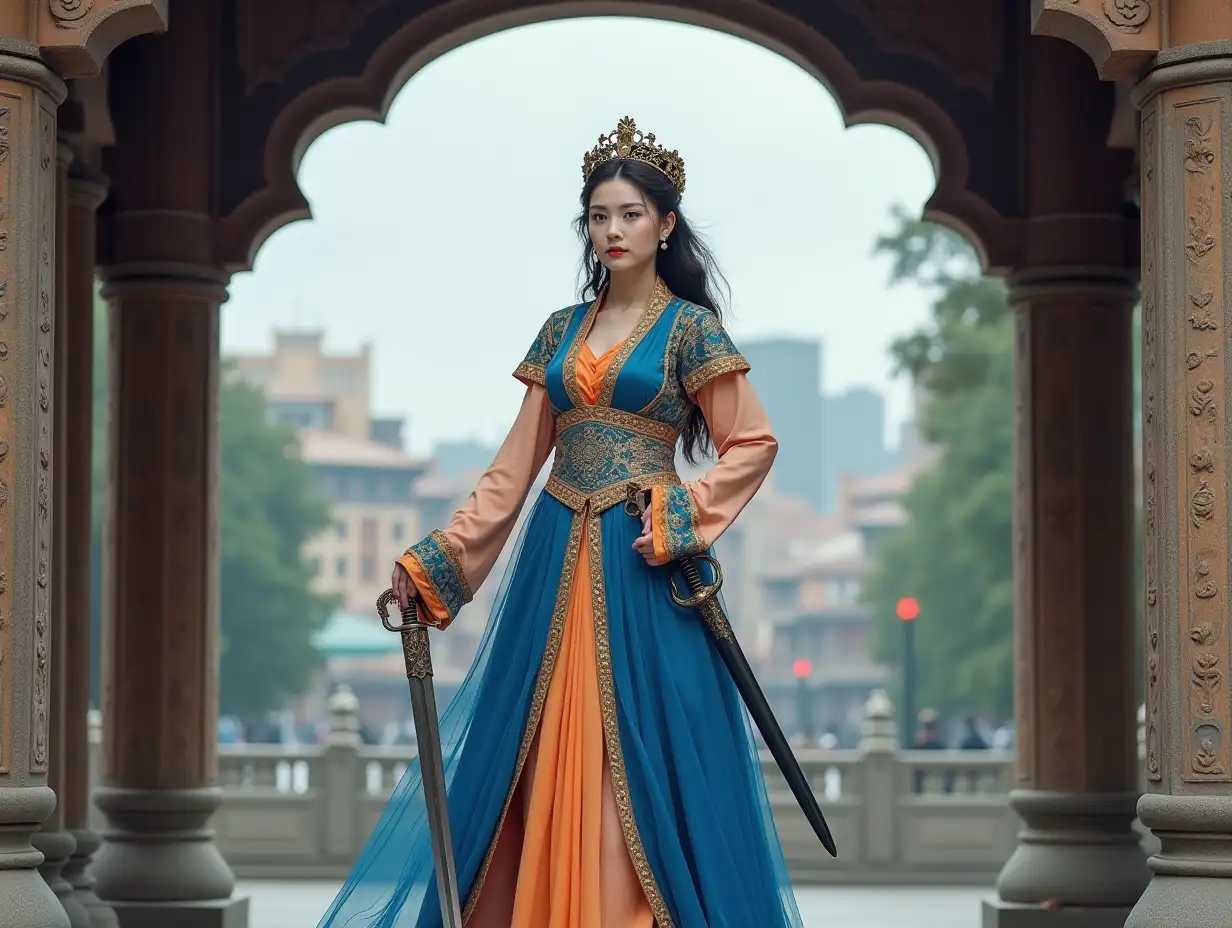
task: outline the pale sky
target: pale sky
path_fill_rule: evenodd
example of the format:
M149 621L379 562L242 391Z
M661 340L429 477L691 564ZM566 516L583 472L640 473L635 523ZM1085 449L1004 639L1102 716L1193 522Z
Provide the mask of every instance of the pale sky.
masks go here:
M280 229L260 249L253 273L235 276L223 318L223 352L269 350L277 328L323 328L327 349L353 351L366 342L373 347L373 395L376 414L406 416L408 449L423 454L439 439L500 440L514 415L524 389L510 376L549 313L575 302L579 247L570 224L579 211L582 155L626 113L685 158L688 182L682 210L710 239L733 290L728 327L735 340L777 335L823 338L823 389L831 392L864 385L886 393L891 433L909 413L908 383L890 380L889 343L928 319L928 296L912 286L888 288L886 259L871 257L874 238L892 227L888 210L897 202L917 213L935 185L926 153L904 133L878 125L844 129L835 103L823 86L796 65L750 42L703 29L651 20L590 18L522 27L472 42L438 59L414 76L395 99L386 124L352 123L332 129L310 145L299 178L315 218Z

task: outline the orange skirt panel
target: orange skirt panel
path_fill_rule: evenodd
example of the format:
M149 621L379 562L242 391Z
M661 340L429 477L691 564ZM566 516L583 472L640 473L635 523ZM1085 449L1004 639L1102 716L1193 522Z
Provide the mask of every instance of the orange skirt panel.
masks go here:
M584 530L564 623L563 636L535 742L523 772L520 787L522 817L507 817L482 893L467 928L653 928L653 915L628 854L610 780L603 733L587 538ZM578 355L578 385L587 403L596 401L604 375L618 347L597 358L585 347Z

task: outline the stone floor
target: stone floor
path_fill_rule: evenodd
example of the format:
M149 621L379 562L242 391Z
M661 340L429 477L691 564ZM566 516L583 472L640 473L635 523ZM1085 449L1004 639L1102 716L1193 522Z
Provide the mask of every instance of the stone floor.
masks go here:
M990 888L919 888L915 887L867 888L802 888L796 894L806 928L976 928L980 923L980 900L991 895ZM333 898L339 884L323 882L248 882L240 885L239 891L252 897L250 928L313 928Z

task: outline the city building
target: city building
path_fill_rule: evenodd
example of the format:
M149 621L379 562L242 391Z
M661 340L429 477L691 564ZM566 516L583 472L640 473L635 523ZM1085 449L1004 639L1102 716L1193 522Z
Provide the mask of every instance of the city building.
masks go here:
M230 374L248 380L264 392L268 419L296 428L302 458L312 469L334 515L331 527L308 543L305 554L314 566L316 590L338 596L343 610L355 614L372 614L375 600L389 585L390 563L418 536L421 521L413 490L414 483L428 471L428 462L412 457L403 450L402 419L372 416L371 407L371 351L367 345L354 353L326 352L321 331L280 331L275 334L273 352L229 357Z
M759 675L786 728L810 742L825 734L835 736L839 745L853 746L859 737L863 706L872 690L885 685L890 672L874 660L871 643L871 615L860 599L862 582L871 568L878 543L888 533L906 523L902 501L919 468L902 468L872 477L845 476L840 480L837 507L824 535L797 543L760 577L769 623L763 634L770 636L770 647L759 652Z
M821 467L823 456L824 413L821 393L822 345L815 339L785 338L740 340L740 348L752 367L749 376L768 415L779 443L779 450L773 468L776 486L782 494L799 498L819 512L825 511Z
M885 398L880 392L865 388L854 388L838 393L823 395L821 470L823 511L832 512L838 501L840 480L846 476L866 477L882 473L895 467L895 454L887 448L885 438L886 423Z

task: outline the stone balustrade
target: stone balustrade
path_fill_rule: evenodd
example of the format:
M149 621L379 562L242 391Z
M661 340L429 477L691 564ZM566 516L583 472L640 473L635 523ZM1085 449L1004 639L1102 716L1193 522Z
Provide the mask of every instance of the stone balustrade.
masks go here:
M789 869L796 884L991 884L1014 849L1020 823L1006 801L1014 776L1014 755L1004 751L905 751L898 748L893 706L880 690L867 702L863 740L856 750L797 749L796 753L831 824L841 855L835 861L822 850L772 759L763 757L768 792ZM383 809L387 797L414 755L411 747L367 747L359 741L356 697L344 687L331 700L330 732L321 745L219 745L219 783L225 796L213 823L222 853L240 879L343 879ZM100 736L96 719L91 727L92 764L96 765ZM105 833L105 824L97 814L94 827Z

